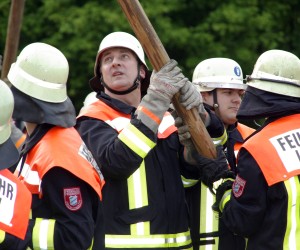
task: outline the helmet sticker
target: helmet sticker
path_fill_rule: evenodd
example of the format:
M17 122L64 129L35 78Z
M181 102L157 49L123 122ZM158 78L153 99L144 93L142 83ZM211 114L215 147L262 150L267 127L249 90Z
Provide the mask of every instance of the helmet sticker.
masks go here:
M237 66L235 66L234 71L234 73L238 76L242 75L241 74L241 69Z

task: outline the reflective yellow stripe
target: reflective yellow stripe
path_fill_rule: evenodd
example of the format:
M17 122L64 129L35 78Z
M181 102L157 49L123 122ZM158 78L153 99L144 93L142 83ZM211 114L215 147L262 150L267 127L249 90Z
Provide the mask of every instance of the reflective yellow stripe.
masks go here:
M224 132L222 136L216 138L212 138L212 140L215 146L222 145L223 145L227 142L228 136L227 137L227 132L225 129Z
M0 244L4 242L3 241L5 240L5 232L2 230L0 230Z
M137 154L144 159L148 153L156 144L147 137L134 126L131 124L125 128L124 129L118 136L120 140L124 143Z
M45 219L37 218L33 230L33 234L32 238L33 246L34 249L46 250L50 250L54 249L54 241L53 243L54 234L55 220L51 219Z
M199 182L199 180L189 179L188 179L183 176L181 176L181 178L184 188L187 188L193 186Z
M105 246L108 248L120 248L124 249L129 248L158 248L182 247L190 245L191 243L190 233L188 230L187 232L175 234L155 235L140 235L142 236L136 235L105 235Z
M200 226L199 233L201 234L206 233L217 232L219 223L218 218L218 213L214 213L212 209L212 206L215 201L215 197L210 191L207 187L207 186L202 183L201 182L201 186L200 215ZM202 238L199 240L206 240L215 239L216 244L212 245L204 245L199 247L199 250L217 250L218 248L218 237L205 237L207 238Z
M145 165L144 161L143 161L139 168L129 177L127 181L128 185L129 205L129 209L134 209L146 206L148 206L148 196L147 185L146 174ZM136 224L132 224L130 225L131 229L131 234L138 235L150 234L150 222L148 221L144 221Z
M287 190L288 197L287 220L286 232L285 233L283 249L300 249L300 220L299 216L300 206L300 187L299 180L298 176L295 176L284 182L285 186Z
M227 190L224 194L220 202L219 207L220 211L222 212L226 204L230 199L231 195L231 189L229 190Z

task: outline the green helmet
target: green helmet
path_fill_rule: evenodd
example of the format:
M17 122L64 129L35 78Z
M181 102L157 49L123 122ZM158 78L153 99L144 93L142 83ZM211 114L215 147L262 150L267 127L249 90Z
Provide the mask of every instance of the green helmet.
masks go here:
M258 89L277 94L300 98L300 61L298 57L291 53L286 51L280 50L270 50L263 53L257 60L251 75L246 77L247 85Z
M1 108L0 117L0 144L2 144L6 141L7 141L11 134L11 119L13 111L14 105L14 100L13 95L10 89L5 82L4 82L0 80L0 91L1 95L0 102L0 110Z
M69 72L69 66L67 60L61 51L50 45L43 43L32 43L24 48L19 55L16 62L12 64L8 74L8 78L12 85L24 93L39 100L40 100L52 103L59 103L64 102L67 98L67 92L66 85Z

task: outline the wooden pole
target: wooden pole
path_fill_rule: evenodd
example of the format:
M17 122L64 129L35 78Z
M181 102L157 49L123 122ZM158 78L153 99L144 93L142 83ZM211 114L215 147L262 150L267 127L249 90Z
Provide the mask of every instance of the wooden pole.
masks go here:
M16 59L17 52L19 44L20 34L21 27L22 23L23 14L24 10L25 0L12 0L11 3L9 18L8 22L7 31L6 41L4 55L3 63L1 73L1 79L7 82L7 75L11 65Z
M148 18L138 0L118 0L118 1L130 24L137 38L141 43L145 52L151 63L154 69L157 71L169 61L170 59L166 51ZM202 155L209 158L216 158L216 149L196 109L188 111L180 104L179 99L180 94L178 93L173 98L172 102L177 112L183 119L185 123L189 126L192 140L198 152Z

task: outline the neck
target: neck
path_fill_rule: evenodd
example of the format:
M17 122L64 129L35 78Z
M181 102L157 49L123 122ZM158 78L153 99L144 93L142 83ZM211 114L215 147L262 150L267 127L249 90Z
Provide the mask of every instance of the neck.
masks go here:
M141 93L140 88L138 88L129 93L124 95L117 95L110 92L106 89L105 88L105 93L111 97L115 99L119 100L127 104L136 108L137 108L140 103L141 99Z
M33 123L25 122L26 130L29 136L32 134L37 125L38 124Z

